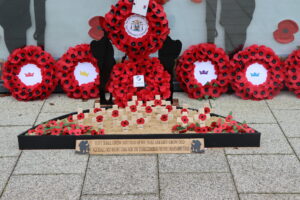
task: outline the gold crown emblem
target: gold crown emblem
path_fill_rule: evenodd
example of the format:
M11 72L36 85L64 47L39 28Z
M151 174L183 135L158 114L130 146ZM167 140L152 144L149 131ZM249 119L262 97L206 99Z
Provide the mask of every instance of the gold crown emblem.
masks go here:
M89 75L89 73L82 71L80 71L80 75L83 76L84 76L88 77Z

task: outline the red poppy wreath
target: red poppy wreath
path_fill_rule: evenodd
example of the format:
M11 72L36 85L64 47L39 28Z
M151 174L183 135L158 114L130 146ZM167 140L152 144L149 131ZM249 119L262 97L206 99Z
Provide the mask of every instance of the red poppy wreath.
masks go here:
M228 90L228 86L230 79L230 74L229 59L224 50L220 48L218 48L213 44L209 44L205 43L194 46L192 46L187 50L183 54L180 58L176 70L177 78L181 86L185 92L187 92L190 98L200 99L217 98Z
M111 78L108 86L108 90L112 93L115 99L115 104L124 107L127 105L127 101L131 100L133 96L137 96L139 100L143 101L147 101L154 100L156 95L161 95L162 98L165 99L169 98L171 94L170 89L170 74L166 71L157 58L150 58L144 59L138 62L128 61L115 65L112 71ZM143 75L144 77L145 87L134 87L133 78L137 75Z
M279 57L275 54L273 50L269 48L264 46L253 45L234 55L231 64L233 68L231 85L237 95L244 99L260 100L267 99L271 99L280 92L283 87L284 74L281 61Z
M57 63L58 75L61 84L63 89L69 97L74 98L80 98L84 99L95 98L99 96L99 88L100 82L99 69L97 65L97 60L93 56L90 51L90 46L87 44L81 44L83 45L78 45L69 49L60 59Z
M48 97L53 91L57 85L57 81L55 67L55 61L52 56L48 53L44 51L39 47L35 46L28 46L23 48L17 49L10 55L6 63L4 64L2 78L4 82L4 86L8 89L17 100L26 101L40 99L44 99Z
M146 17L132 13L133 0L120 0L117 4L111 8L110 12L105 15L105 19L104 28L108 34L109 38L116 47L120 50L124 52L131 58L145 57L161 48L170 31L168 27L168 21L165 13L163 7L154 0L150 0L148 10Z
M293 92L297 95L298 98L300 98L300 50L295 50L292 54L291 53L285 62L285 83L289 90Z

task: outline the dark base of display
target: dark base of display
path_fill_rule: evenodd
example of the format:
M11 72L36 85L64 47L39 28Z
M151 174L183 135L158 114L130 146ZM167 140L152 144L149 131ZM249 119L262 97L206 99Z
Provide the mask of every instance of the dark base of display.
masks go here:
M175 139L198 138L204 138L206 148L223 147L260 147L260 138L261 134L257 132L252 134L244 133L227 133L205 134L164 134L142 135L114 135L92 136L25 136L25 133L18 136L19 145L19 149L23 150L36 149L75 149L76 140L102 139L104 140L107 139Z

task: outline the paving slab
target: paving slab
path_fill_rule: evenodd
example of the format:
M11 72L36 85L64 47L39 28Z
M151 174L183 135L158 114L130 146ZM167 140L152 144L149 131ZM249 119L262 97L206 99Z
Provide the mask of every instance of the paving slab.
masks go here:
M276 123L276 121L267 105L265 101L259 101L243 100L233 95L230 95L226 94L215 100L211 100L210 103L211 102L213 108L213 112L220 115L227 116L231 111L233 115L234 119L241 122L245 121L248 123Z
M300 110L274 110L273 112L275 116L282 128L284 132L287 137L300 137L300 125L299 120L300 122Z
M159 173L174 172L229 172L228 165L224 153L224 149L207 149L204 154L163 154L159 155Z
M291 144L299 159L300 159L300 138L289 138L289 140Z
M176 99L176 97L179 101L179 105L182 106L184 104L188 104L190 108L194 108L197 109L202 107L206 104L209 104L209 100L206 100L200 101L196 99L189 98L187 94L182 92L175 92L173 98Z
M297 96L291 92L287 91L282 91L280 94L273 99L271 100L266 100L266 101L269 105L272 110L279 109L288 109L293 110L298 109L299 111L300 107L300 103L299 98L295 97Z
M229 162L237 188L239 193L300 193L300 163L296 156L292 155L229 155L228 158Z
M23 151L15 170L13 174L53 174L84 173L87 165L88 157L87 155L81 155L75 154L74 150L32 150L28 151Z
M36 123L35 121L35 125L37 125L50 120L64 115L67 113L40 113L38 117Z
M300 200L300 194L240 194L240 200Z
M158 190L157 157L155 154L147 156L91 156L90 158L86 176L86 179L83 190L83 194L133 194L156 193Z
M160 174L160 187L161 189L160 196L162 200L180 200L209 199L238 199L237 193L235 189L234 184L229 173L202 173L198 174L194 173L187 174L181 173L173 173L169 174Z
M44 106L42 110L42 112L48 112L52 113L54 112L61 113L65 113L67 114L73 112L77 112L77 108L88 109L93 108L94 104L94 103L96 99L92 99L85 101L84 101L80 99L75 99L69 98L64 94L53 94L55 95L51 95L46 101Z
M17 125L17 126L24 125L33 125L34 122L43 105L44 101L39 101L23 102L15 100L13 97L1 97L0 100L0 105L1 115L6 117L1 117L0 120L0 126Z
M56 199L63 200L75 200L80 198L81 189L83 180L83 175L27 175L21 176L11 176L10 180L2 196L1 200L20 200L18 199L27 200L39 199L48 200L52 200Z
M85 195L81 197L81 200L159 200L158 196L154 195Z
M17 158L18 157L6 157L4 158L0 158L0 190L0 194L1 194L4 188L6 183L8 180L11 173L12 172L16 162Z
M20 126L16 127L0 127L0 142L1 146L0 151L0 157L7 156L17 156L19 155L21 151L19 149L18 144L18 140L17 136L31 127L32 126Z
M293 154L293 152L280 128L277 124L250 124L249 126L255 129L260 132L261 132L261 146L257 148L226 148L225 152L227 153L225 154Z

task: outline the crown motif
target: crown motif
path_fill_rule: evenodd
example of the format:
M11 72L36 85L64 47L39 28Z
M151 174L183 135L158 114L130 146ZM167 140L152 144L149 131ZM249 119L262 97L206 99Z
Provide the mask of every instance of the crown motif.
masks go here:
M34 73L27 72L29 73L25 73L25 77L33 77L34 75Z
M88 77L89 75L89 73L82 71L80 71L80 75L83 76L84 76Z
M251 77L259 77L260 73L253 72L255 73L250 73L251 75Z
M200 75L207 75L208 73L208 71L202 70L201 72L200 70Z

